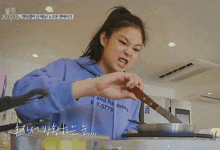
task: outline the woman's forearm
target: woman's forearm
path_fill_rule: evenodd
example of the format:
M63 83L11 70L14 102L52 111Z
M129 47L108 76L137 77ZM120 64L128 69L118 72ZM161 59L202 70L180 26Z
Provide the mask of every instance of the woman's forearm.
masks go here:
M75 99L79 99L78 98L87 96L94 95L96 93L95 80L91 78L89 78L89 79L77 81L73 82L72 87L72 92Z

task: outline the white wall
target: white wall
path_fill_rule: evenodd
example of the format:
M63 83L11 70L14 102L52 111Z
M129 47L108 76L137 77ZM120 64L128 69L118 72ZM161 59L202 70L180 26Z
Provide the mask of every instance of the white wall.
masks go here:
M0 57L1 62L0 64L0 68L2 68L4 70L7 77L7 83L6 92L5 96L10 96L12 95L12 91L14 84L17 80L21 78L28 73L36 69L43 67L45 65L40 64L27 62L10 58L6 57Z
M145 84L144 87L144 91L147 95L151 96L162 97L172 99L176 98L175 97L175 91L173 89L165 88L160 87L147 84Z
M199 100L192 102L192 106L191 104L193 123L195 125L197 125L197 129L198 131L202 129L216 128L220 128L220 102L216 100L217 101L204 101Z

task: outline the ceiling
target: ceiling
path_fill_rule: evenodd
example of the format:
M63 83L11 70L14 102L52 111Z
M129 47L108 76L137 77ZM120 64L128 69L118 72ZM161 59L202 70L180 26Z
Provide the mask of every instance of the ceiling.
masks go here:
M142 49L140 57L134 66L129 71L137 73L143 79L146 84L173 89L175 90L176 99L187 100L197 99L199 95L204 95L220 99L220 58L220 18L220 0L186 0L182 1L172 0L111 0L71 0L34 0L1 0L0 5L0 15L5 15L5 8L12 7L16 7L16 14L49 14L45 10L46 5L52 6L54 10L53 14L74 14L74 20L15 20L11 21L1 19L0 22L0 55L2 56L40 64L46 64L53 60L64 57L73 58L78 58L86 47L92 37L105 20L109 13L108 10L115 6L122 5L126 7L133 13L141 18L145 22L149 40L148 44ZM158 77L198 59L209 64L213 64L211 68L207 71L193 76L177 82L173 82L168 80L159 79ZM173 42L177 45L172 48L168 46L168 42ZM39 54L38 58L30 57L34 53ZM206 95L209 91L213 95Z

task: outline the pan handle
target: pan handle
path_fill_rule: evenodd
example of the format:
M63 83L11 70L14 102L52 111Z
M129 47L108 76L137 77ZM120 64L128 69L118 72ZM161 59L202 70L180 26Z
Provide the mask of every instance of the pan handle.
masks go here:
M141 125L142 124L146 124L146 123L135 120L132 120L128 119L128 121Z
M37 126L46 124L50 122L49 120L45 120L41 119L42 120L38 120L32 123L27 124L17 123L16 123L5 125L0 126L0 132L6 131L14 129L16 129L16 127L20 127L24 125L27 126Z
M35 89L19 97L15 97L15 99L19 100L20 99L24 99L28 101L29 99L30 101L32 97L38 95L39 95L41 96L37 98L40 99L45 98L49 96L47 91L43 89Z
M0 112L13 108L26 104L30 102L34 102L34 99L37 100L48 97L49 95L47 91L43 89L36 89L34 90L33 90L23 95L18 97L14 97L6 96L2 98L0 98Z

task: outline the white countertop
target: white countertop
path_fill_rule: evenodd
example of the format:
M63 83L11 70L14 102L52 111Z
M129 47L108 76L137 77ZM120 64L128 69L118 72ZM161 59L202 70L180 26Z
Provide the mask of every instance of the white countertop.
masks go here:
M119 150L123 149L130 150L219 150L220 148L220 139L215 139L197 138L136 138L136 139L112 141L102 141L98 142L98 146L97 150L106 149L114 149Z

